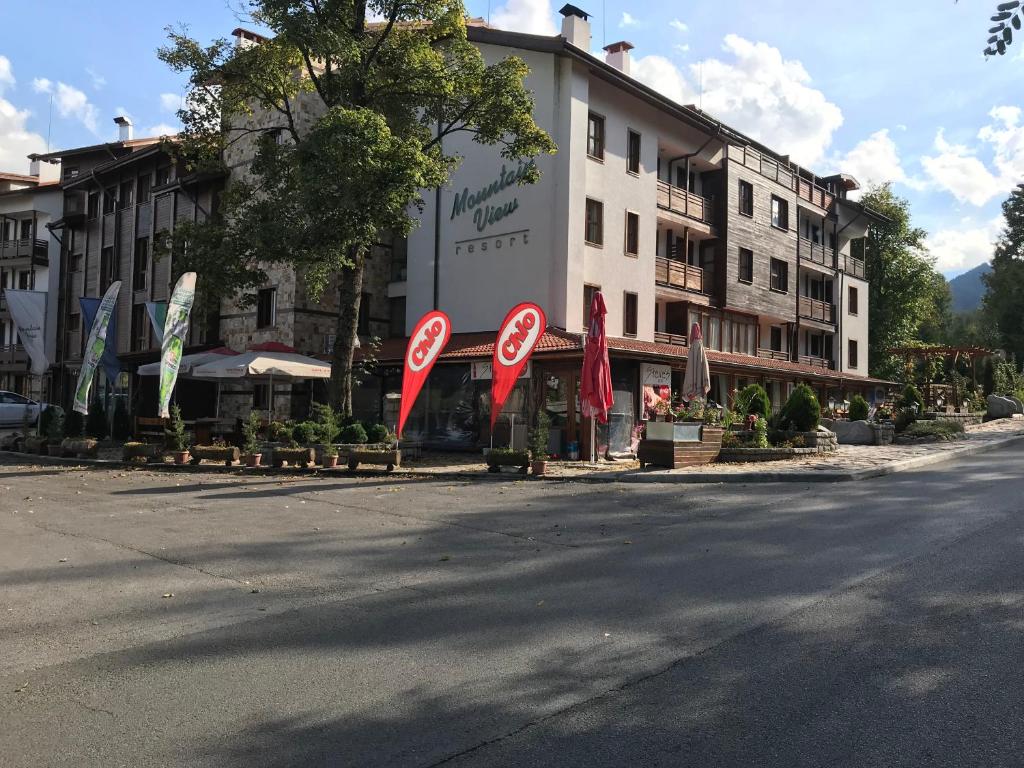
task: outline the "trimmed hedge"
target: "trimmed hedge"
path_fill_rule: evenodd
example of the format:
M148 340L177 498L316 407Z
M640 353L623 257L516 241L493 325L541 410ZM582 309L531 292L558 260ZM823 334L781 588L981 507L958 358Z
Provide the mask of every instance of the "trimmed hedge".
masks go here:
M866 420L868 417L869 407L867 402L860 394L855 394L851 399L849 410L849 421L855 421Z
M771 406L770 399L765 389L760 384L751 384L744 388L738 395L736 399L736 410L747 416L754 415L767 419L771 417Z
M808 432L816 430L820 422L820 405L814 391L808 385L802 384L795 388L779 414L778 427L782 430L793 429L800 432Z

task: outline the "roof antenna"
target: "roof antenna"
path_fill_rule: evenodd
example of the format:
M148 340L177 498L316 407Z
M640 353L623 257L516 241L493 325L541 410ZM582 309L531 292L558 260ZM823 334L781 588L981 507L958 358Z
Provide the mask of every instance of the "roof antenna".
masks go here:
M46 142L47 152L48 154L50 151L50 139L52 123L52 113L53 99L53 95L51 92L49 102L49 110Z
M487 11L487 22L488 26L490 26L491 18L491 0L488 0Z
M698 108L702 110L703 82L703 63L702 61L698 63L699 77L699 89Z
M606 22L607 17L606 10L606 0L602 0L602 47L607 45Z

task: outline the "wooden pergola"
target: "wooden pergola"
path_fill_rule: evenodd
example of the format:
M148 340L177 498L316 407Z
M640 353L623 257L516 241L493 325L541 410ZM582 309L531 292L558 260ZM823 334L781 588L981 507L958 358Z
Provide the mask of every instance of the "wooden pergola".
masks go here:
M889 348L889 352L904 359L906 364L915 359L925 360L931 357L939 356L943 357L945 363L955 365L962 359L966 361L970 367L973 387L977 388L977 371L976 364L977 360L998 355L997 351L979 347L969 346L955 346L936 345L932 346L914 346ZM950 389L949 385L940 385L929 382L926 386L925 398L928 405L934 405L937 390L946 393Z

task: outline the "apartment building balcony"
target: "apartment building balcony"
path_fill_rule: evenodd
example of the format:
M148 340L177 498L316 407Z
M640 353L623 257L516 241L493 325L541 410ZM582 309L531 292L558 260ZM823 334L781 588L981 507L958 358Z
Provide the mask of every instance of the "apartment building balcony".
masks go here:
M824 188L801 177L792 165L782 163L759 152L751 147L734 145L726 145L726 157L794 192L799 200L809 204L820 212L829 211L836 197Z
M702 269L679 260L659 256L655 258L655 283L659 286L700 295L704 299L704 274Z
M34 265L43 266L48 266L48 242L43 239L23 238L23 239L0 241L0 261L6 264L15 260L24 260L26 264L30 263Z
M16 370L22 370L27 366L28 360L28 355L21 344L0 346L0 369L9 371Z
M660 179L657 183L657 206L660 212L664 212L673 220L682 225L693 227L710 235L713 231L711 200L694 193L673 185Z
M825 324L834 325L835 321L835 316L834 305L830 303L805 296L800 296L798 300L798 315L803 319L815 321Z
M863 260L847 256L844 260L843 268L845 272L859 278L866 278L866 273L865 264Z
M803 260L826 268L833 271L836 267L836 258L835 251L820 243L816 243L808 238L800 237L798 240L798 257Z
M654 339L656 343L666 344L684 347L688 346L688 340L686 335L682 334L678 334L661 331L655 331L654 335Z
M790 361L790 357L789 353L781 351L761 348L757 348L756 353L759 358L775 360L787 362Z
M801 364L824 370L829 370L835 368L833 361L828 359L814 356L800 355L797 361Z

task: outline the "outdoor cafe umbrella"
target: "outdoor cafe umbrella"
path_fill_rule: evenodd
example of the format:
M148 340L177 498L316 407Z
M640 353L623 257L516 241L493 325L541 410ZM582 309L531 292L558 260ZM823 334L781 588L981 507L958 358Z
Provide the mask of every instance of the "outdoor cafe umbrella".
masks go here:
M181 359L179 367L179 376L188 376L195 367L224 358L226 356L234 356L240 353L223 346L211 350L185 355ZM143 376L160 376L160 360L137 367L137 374Z
M687 401L697 398L704 400L711 386L708 362L702 339L702 333L699 324L693 323L690 333L688 359L682 385L682 395Z
M244 353L212 361L194 368L191 373L192 377L215 379L268 379L270 391L270 415L273 416L273 382L275 377L290 380L313 379L328 379L331 374L331 366L317 359L297 353L294 349L283 344L269 342L264 344L254 346Z
M602 293L596 290L591 303L580 385L580 406L582 415L591 419L591 458L594 458L596 431L594 419L607 424L607 415L613 403L613 395L605 324L606 308Z

